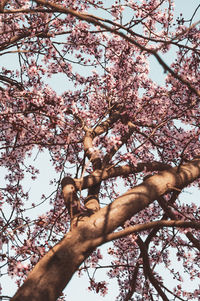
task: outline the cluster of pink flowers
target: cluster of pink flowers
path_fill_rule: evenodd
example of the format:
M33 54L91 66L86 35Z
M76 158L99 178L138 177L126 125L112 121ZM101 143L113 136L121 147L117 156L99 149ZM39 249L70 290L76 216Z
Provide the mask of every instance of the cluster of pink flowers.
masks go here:
M0 54L6 58L8 62L0 71L0 165L2 169L3 179L0 188L0 208L9 212L0 216L0 225L3 229L0 244L4 253L0 258L3 265L7 263L9 275L23 279L32 266L69 230L69 217L64 209L64 205L59 185L61 178L65 175L77 177L88 175L92 170L91 165L84 171L85 155L83 143L86 127L94 131L93 144L89 151L99 155L100 159L114 152L105 168L126 166L136 167L140 163L155 161L176 166L198 155L200 147L200 128L199 99L196 92L199 88L199 53L198 46L199 32L196 26L188 27L183 17L177 21L173 19L174 1L145 0L139 1L128 0L107 2L98 0L64 0L51 2L82 12L98 16L93 23L81 20L67 13L57 13L40 11L42 7L37 7L34 1L26 0L12 1L5 3L5 9L11 10L0 14ZM136 286L138 299L151 300L150 295L156 292L148 285L142 285L146 276L141 268L144 263L137 242L138 236L131 235L115 242L108 252L114 258L108 276L117 278L120 289L119 301L125 298L131 287L132 276L138 267ZM149 264L152 268L163 263L176 280L182 283L181 275L171 267L170 255L167 248L178 248L177 260L181 262L192 280L198 274L199 256L184 239L190 229L173 231L168 229L164 229L157 232L151 241L146 240L151 230L144 231L141 236L149 249ZM37 182L39 175L38 167L34 166L38 156L44 150L47 154L56 176L49 182L52 193L48 198L46 192L42 192L38 200L30 201L30 193L24 182L26 178L30 179L30 186ZM126 222L125 227L161 219L163 212L156 202ZM194 204L180 205L178 200L171 210L177 219L199 221L199 206ZM104 204L111 202L120 193L114 178L102 184L99 201ZM127 176L121 180L124 184L123 190L140 183L143 178L150 173L144 168L142 172ZM157 60L165 73L165 82L161 87L152 77L152 56ZM96 282L92 278L89 289L104 295L108 292L106 281ZM181 297L194 298L198 295L199 289L191 293L184 292L183 286L179 284L174 287L174 294ZM97 267L102 257L98 249L88 259L86 263L93 268ZM170 54L171 44L177 51L173 61L167 65L161 60L165 53ZM48 204L43 213L32 220L31 212L41 204ZM153 277L162 283L162 277L154 270ZM99 134L94 132L102 123L104 131ZM15 57L16 63L12 66L7 55ZM164 198L167 203L173 195L169 194ZM194 231L195 237L200 240L199 232ZM6 249L13 245L11 255ZM199 181L193 184L200 185ZM30 165L27 160L32 160Z

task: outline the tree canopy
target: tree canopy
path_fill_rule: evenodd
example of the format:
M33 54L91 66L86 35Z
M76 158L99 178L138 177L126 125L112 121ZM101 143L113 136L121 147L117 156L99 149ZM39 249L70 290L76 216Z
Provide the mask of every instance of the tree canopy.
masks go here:
M106 295L109 278L116 278L119 286L118 300L194 300L200 296L200 288L188 291L184 285L183 274L173 264L173 253L191 280L200 277L199 257L200 253L200 207L192 195L189 203L182 202L182 196L187 186L200 187L200 123L199 24L196 18L200 5L196 6L189 20L182 15L174 17L176 0L118 0L114 1L86 0L2 0L0 6L0 51L2 66L0 73L0 161L2 177L0 188L1 266L8 275L15 278L19 288L12 301L66 300L62 292L74 274L88 272L89 288L99 294ZM31 201L31 187L40 187L39 176L41 167L37 168L37 161L42 151L47 159L45 173L49 174L49 165L53 166L55 174L47 187L43 187L39 200ZM107 242L112 242L108 251L112 263L107 268L108 279L100 281L95 280L95 270L101 268L102 255L99 247ZM161 269L167 270L174 280L174 288L166 282ZM162 85L152 77L152 70L165 80ZM23 183L28 178L29 187ZM90 267L94 270L93 274L89 273Z

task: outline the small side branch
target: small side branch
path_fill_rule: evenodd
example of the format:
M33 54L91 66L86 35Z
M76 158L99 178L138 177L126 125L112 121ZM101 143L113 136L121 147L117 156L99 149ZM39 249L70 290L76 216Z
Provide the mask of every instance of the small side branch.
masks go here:
M5 83L7 84L11 84L9 85L15 86L20 90L22 91L24 89L22 84L15 80L5 76L1 75L0 76L0 81L2 81L5 85Z
M106 242L118 239L131 234L141 232L146 230L151 229L155 227L161 227L159 228L166 227L172 227L185 228L189 228L200 229L200 223L190 221L174 220L157 220L159 221L154 221L149 223L141 224L133 226L131 226L125 229L118 232L115 232L107 235L105 241Z
M144 242L143 242L141 238L138 237L137 242L139 246L143 260L144 273L146 278L149 279L149 280L158 293L159 295L163 300L164 301L169 301L169 300L161 288L158 280L154 276L150 266L148 254L147 249Z

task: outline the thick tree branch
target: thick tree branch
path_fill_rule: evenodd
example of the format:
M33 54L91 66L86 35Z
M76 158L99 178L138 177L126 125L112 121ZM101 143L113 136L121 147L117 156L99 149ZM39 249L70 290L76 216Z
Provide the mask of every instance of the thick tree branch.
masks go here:
M80 213L80 202L77 196L76 190L75 183L73 179L69 177L65 177L62 181L61 183L64 200L65 204L67 208L71 219L71 224L73 220L73 219L77 217Z
M161 171L170 169L171 167L167 164L160 162L155 161L153 162L138 163L137 166L131 166L127 165L116 167L109 167L103 170L97 170L85 177L78 179L74 179L77 190L83 189L87 189L87 188L99 183L100 183L101 180L106 180L110 178L121 176L126 176L132 174L141 172L145 170L148 171Z
M113 105L110 109L110 115L107 119L96 126L93 131L94 135L97 136L102 134L108 131L108 129L110 129L114 123L120 119L122 111L123 111L123 106L120 104L116 104L118 105Z
M66 235L63 240L50 250L38 263L29 275L23 286L18 291L12 300L15 301L41 301L46 300L51 301L55 301L61 293L64 288L67 284L78 267L91 253L96 247L102 244L109 239L109 235L114 235L113 231L131 217L146 207L160 196L169 191L171 187L176 187L181 189L200 177L200 159L195 159L180 167L179 169L173 168L167 171L160 172L160 174L155 175L146 180L141 184L135 187L117 199L111 204L101 209L90 217L86 217L79 221L77 227L73 228L71 232ZM172 221L174 224L179 223L181 226L181 221ZM191 223L184 225L191 226ZM196 223L195 227L200 227Z
M99 171L101 168L101 160L100 155L98 151L94 149L93 144L94 134L92 129L89 129L85 127L85 135L83 145L84 143L84 150L86 155L92 164L93 168L94 171L98 169ZM100 209L98 198L98 196L100 188L101 180L99 183L94 185L88 189L88 197L85 201L85 207L91 210L94 208L94 212Z

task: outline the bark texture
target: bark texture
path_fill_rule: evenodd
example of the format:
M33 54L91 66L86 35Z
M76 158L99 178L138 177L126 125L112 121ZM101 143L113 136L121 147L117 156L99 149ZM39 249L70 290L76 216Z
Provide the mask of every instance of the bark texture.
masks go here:
M78 224L65 237L40 260L16 294L11 301L53 301L57 299L79 266L91 253L96 247L104 243L109 235L111 233L128 219L146 207L160 196L170 191L176 190L180 190L200 177L200 159L198 158L183 165L179 168L173 168L161 172L148 178L141 184L131 189L117 199L111 204L101 209L96 213L89 217L79 218Z

